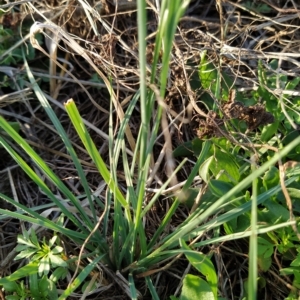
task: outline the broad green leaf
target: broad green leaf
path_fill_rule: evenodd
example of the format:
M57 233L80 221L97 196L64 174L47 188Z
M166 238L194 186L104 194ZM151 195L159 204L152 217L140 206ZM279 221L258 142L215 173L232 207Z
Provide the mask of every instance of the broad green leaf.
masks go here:
M233 188L233 185L229 183L223 181L212 179L208 182L208 185L210 189L213 194L219 197L221 197L224 195Z
M48 280L48 286L47 295L49 299L50 300L57 300L58 298L58 293L57 288L54 282L49 279Z
M20 300L21 298L17 295L8 295L7 297L6 295L6 300Z
M214 154L213 156L214 158L210 165L210 169L216 178L217 175L219 180L227 182L237 183L239 180L240 176L238 166L236 162L235 157L227 152L222 151L218 148L214 146Z
M217 200L217 197L211 193L211 192L208 188L203 195L201 195L199 208L202 208L202 211L206 210L207 208ZM185 200L184 204L188 206L187 207L191 208L195 202L197 195L198 197L199 192L201 193L200 189L198 188L190 188L186 191L185 192Z
M231 234L235 232L236 232L237 228L237 218L235 218L231 220L230 221L223 224L224 229L226 233L227 234ZM240 232L240 227L239 230Z
M197 138L196 138L192 140L192 149L194 153L194 155L198 157L200 154L202 149L203 141L201 139Z
M18 260L24 258L28 258L34 254L34 252L35 254L37 250L35 249L29 248L26 250L24 250L19 253L14 259L14 260Z
M208 281L211 291L212 291L216 298L217 296L217 286L218 280L213 263L211 261L208 256L202 253L195 251L187 251L189 252L184 252L184 253L186 257L195 269L197 269L201 274L205 276L207 281ZM191 250L183 240L181 240L181 244L184 249L189 250Z
M300 270L296 267L295 269L294 267L293 273L295 277L295 280L296 278L298 285L298 289L300 285Z
M31 274L29 277L29 286L32 298L34 299L38 299L41 298L40 295L40 291L39 282L41 279L39 278L38 280L38 277L36 273L35 274Z
M58 254L62 252L63 251L63 247L59 246L56 246L50 251L54 254Z
M55 269L50 276L50 278L49 278L54 284L60 280L60 279L64 279L68 273L68 269L63 267L59 267Z
M279 172L277 168L273 166L272 165L268 171L267 171L263 177L263 184L266 190L268 190L273 187L277 186L279 183Z
M204 161L202 165L200 166L199 171L199 175L205 183L208 183L210 178L209 172L210 166L214 158L213 159L213 156L210 157Z
M199 277L189 274L187 275L186 275L183 281L183 285L181 294L179 299L182 300L213 300L217 299L215 298L211 289L208 283Z
M67 265L67 264L60 256L56 255L55 255L51 253L50 255L49 253L49 258L51 262L52 267L53 266L57 266L66 267Z
M15 292L18 288L18 284L14 281L7 280L6 278L2 278L0 282L0 286L3 286L4 290L8 292Z
M293 266L297 267L300 266L300 255L299 252L295 260L294 259L290 265ZM300 273L300 270L299 271Z
M276 121L273 123L263 127L260 139L261 139L262 142L268 142L277 132L279 124L279 121Z
M258 255L262 257L263 258L268 258L272 256L274 251L273 248L274 248L274 244L271 243L265 239L260 236L258 238L257 236L258 250Z
M57 237L55 234L49 241L48 243L50 248L52 248L55 243L57 239ZM54 251L54 250L55 249L51 250ZM62 247L61 248L62 250Z
M50 260L48 256L45 256L40 260L39 265L38 272L41 277L43 274L47 275L49 273L50 269Z
M266 257L258 256L257 259L258 266L261 271L265 272L269 270L272 264L272 258L270 257L264 258Z
M44 275L39 281L38 284L40 294L44 297L47 297L48 296L49 282L47 276Z
M35 244L33 243L28 239L27 238L22 236L23 235L18 235L17 240L18 243L21 244L26 245L33 248L37 248Z
M39 247L39 243L38 239L34 230L31 230L30 239L34 245L38 248Z
M285 136L283 137L282 142L282 143L284 146L288 144L298 137L299 137L299 131L295 130L290 132ZM292 150L289 155L295 151L296 150Z
M215 66L207 60L206 50L201 53L201 60L199 68L199 77L201 81L202 87L206 89L210 89L214 92L216 88L216 83L218 74Z
M265 206L269 211L269 212L273 214L273 218L270 221L274 223L274 224L279 222L280 221L285 221L289 220L290 214L287 208L280 204L276 202L271 200L267 200L264 204Z
M220 149L221 150L225 151L226 153L232 149L232 145L228 139L224 137L214 137L210 140L212 140L214 145L218 146Z
M194 152L193 153L192 146L192 141L188 141L184 143L179 145L173 152L173 156L176 158L177 157L183 157L192 156Z
M222 72L222 74L218 74L218 68L213 64L207 60L206 50L201 53L201 61L199 67L199 72L198 72L202 87L205 89L207 89L211 90L214 95L217 95L220 87L218 87L218 79L221 75L221 85L222 95L219 95L223 98L221 99L226 99L228 98L229 90L233 85L233 81L226 73Z
M286 89L289 90L294 90L298 85L300 81L300 77L295 77L295 78L289 81L288 82L286 86Z
M184 196L184 203L188 208L192 208L193 204L194 205L196 197L197 197L200 191L200 189L198 188L189 188L189 189L185 191Z

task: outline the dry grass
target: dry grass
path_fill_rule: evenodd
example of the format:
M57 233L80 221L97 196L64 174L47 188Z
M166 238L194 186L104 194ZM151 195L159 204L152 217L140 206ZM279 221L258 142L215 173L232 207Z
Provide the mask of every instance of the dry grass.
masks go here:
M264 9L267 4L270 10L253 12L244 8L242 2L221 0L203 1L192 1L188 10L180 22L174 43L167 94L165 101L168 108L167 120L169 124L173 150L184 141L191 140L196 134L195 112L190 104L192 99L198 101L201 93L195 86L191 87L190 82L197 70L200 60L200 52L206 50L211 61L224 70L233 78L239 91L250 91L258 88L257 67L259 58L265 64L272 59L279 59L280 67L277 71L287 75L291 78L300 76L299 44L300 36L299 6L296 1L266 0L253 2L253 7ZM111 78L118 103L116 110L124 111L139 86L138 53L136 14L135 7L123 8L116 12L114 6L110 4L103 6L101 18L96 21L97 16L91 16L100 36L96 36L81 6L75 1L28 1L22 4L8 4L7 8L15 7L17 12L6 14L2 20L4 26L16 30L21 23L26 24L32 20L43 22L49 20L73 36L84 50L84 54L107 76ZM62 59L63 69L51 64L48 68L48 59L43 52L38 52L34 61L29 62L32 72L38 79L50 78L50 86L45 80L40 83L46 93L70 138L84 167L91 189L98 190L101 179L74 131L64 110L62 104L70 98L74 99L82 116L87 122L91 135L103 157L108 158L108 116L110 96L103 83L93 83L89 81L95 72L89 64L69 46L61 43L58 51L52 54ZM45 113L30 93L30 85L16 94L4 89L0 98L0 113L8 119L20 121L24 137L78 196L81 192L77 174L61 140L46 118ZM220 292L226 299L238 299L247 270L247 247L246 242L218 244L218 247L204 250L214 252L216 265L220 279ZM2 157L1 166L1 192L11 195L30 208L47 202L45 196L25 177L23 173L6 155L4 150L0 149ZM10 254L15 245L16 239L20 224L14 220L6 220L0 222L0 276L6 276L18 267L18 263L14 262ZM159 282L161 299L167 299L168 295L178 292L182 276L188 267L186 261L179 257L169 268L165 268L153 276L153 282ZM286 278L278 278L279 261L268 275L268 280L264 295L260 295L259 299L282 299L288 294L290 281ZM157 140L152 165L156 173L151 176L147 186L149 193L160 187L166 178L164 157L160 153L166 142L161 135ZM150 70L158 19L156 1L149 1L148 18L147 60ZM150 236L168 209L168 201L161 200L154 211L148 214L147 223ZM114 278L107 273L107 280L115 285L116 289L109 289L92 299L126 299ZM129 125L129 133L134 139L132 143L128 143L128 153L131 153L140 123L139 109L137 106ZM188 213L183 207L171 225L174 226L184 220ZM186 166L178 176L178 181L182 183L187 177L190 171ZM23 74L22 65L9 70L14 78ZM124 181L125 176L121 164L118 169L119 182ZM115 113L116 132L123 113ZM143 285L138 286L145 299L150 299ZM278 98L282 92L281 86L272 91ZM55 36L50 36L47 43L55 42ZM293 91L294 95L300 91ZM48 53L47 47L43 50Z

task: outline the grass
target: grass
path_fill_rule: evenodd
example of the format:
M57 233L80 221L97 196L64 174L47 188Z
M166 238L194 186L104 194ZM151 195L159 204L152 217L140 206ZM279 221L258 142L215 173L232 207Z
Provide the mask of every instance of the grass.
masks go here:
M222 1L216 2L217 10L210 6L211 13L220 18L219 31L205 35L217 44L193 49L193 35L203 31L190 23L197 21L192 13L202 7L197 1L163 1L151 4L138 0L135 11L121 10L114 16L114 7L109 6L99 11L80 1L76 13L71 5L62 7L56 12L61 16L43 23L31 23L22 6L10 5L10 12L4 11L8 5L1 4L3 24L0 36L7 43L2 43L0 55L0 86L8 95L1 104L0 129L0 150L7 159L3 161L1 173L5 175L0 193L1 200L0 217L7 245L3 244L2 259L10 252L10 261L3 260L0 277L1 295L7 299L112 299L116 297L124 299L297 299L300 285L299 266L299 151L300 137L298 133L299 111L298 87L300 76L288 69L287 62L297 64L287 54L287 61L269 51L248 50L252 56L246 60L240 56L244 46L238 43L239 34L233 37L235 16ZM255 16L257 22L268 20L275 26L270 19L277 6L254 6L247 3L232 5L237 10L242 10L242 25L247 26L247 15ZM41 14L43 4L32 2L25 4L35 16ZM27 36L21 41L13 36L19 28ZM14 228L13 237L8 232L8 224ZM244 88L249 82L256 83L251 89ZM230 52L226 50L225 43L233 45ZM92 31L82 30L81 22ZM233 90L237 91L236 99L231 99ZM22 15L25 19L24 25L18 22ZM275 290L271 282L278 282ZM253 37L245 36L249 43ZM186 45L193 54L189 56ZM273 47L266 42L265 47Z

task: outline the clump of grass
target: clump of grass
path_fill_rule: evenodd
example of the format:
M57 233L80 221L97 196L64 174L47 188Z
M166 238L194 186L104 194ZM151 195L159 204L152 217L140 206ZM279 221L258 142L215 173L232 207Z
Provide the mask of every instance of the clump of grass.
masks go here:
M241 239L250 241L246 251L249 258L247 277L239 294L255 300L261 286L267 283L261 273L269 271L275 247L284 255L298 250L298 244L292 242L298 235L297 222L292 211L292 201L298 198L299 175L296 167L287 173L281 160L287 157L297 157L300 137L279 140L276 135L280 130L287 136L294 134L292 129L299 107L291 105L288 114L282 107L289 99L282 99L276 110L270 89L279 84L285 90L298 87L299 79L288 83L287 77L273 74L280 67L273 62L267 66L257 65L259 87L250 96L242 91L236 95L244 107L250 107L264 96L266 109L275 116L276 122L259 128L256 133L248 132L245 123L224 118L223 135L193 140L175 149L173 142L173 131L182 112L169 112L174 108L164 100L171 96L172 87L168 86L173 57L180 58L180 49L173 46L179 22L191 1L162 1L157 14L157 30L151 57L147 61L147 10L145 0L137 3L138 56L120 38L118 42L139 63L139 68L126 72L138 74L139 89L130 96L128 104L120 101L120 82L116 75L122 68L107 61L113 61L112 47L105 58L80 44L66 30L52 22L32 24L30 35L31 45L49 58L49 96L43 89L36 75L38 71L27 62L31 59L24 46L20 51L25 70L23 81L35 94L39 108L49 120L44 124L59 137L67 151L51 151L56 155L66 158L74 167L71 180L79 180L75 186L61 176L38 151L38 144L31 138L21 137L20 128L0 117L1 136L0 143L47 201L29 207L17 198L1 193L0 197L15 209L0 209L1 220L11 218L23 221L14 260L22 260L23 265L18 266L17 270L0 278L7 299L35 298L40 299L66 299L80 293L82 299L116 291L133 299L142 298L143 294L154 299L197 299L201 298L218 299L226 293L219 291L220 284L216 269L217 261L213 259L213 246ZM203 119L210 111L222 116L222 106L218 103L227 99L230 89L236 89L235 82L209 60L204 50L198 68L198 83L205 93L202 97L203 105L191 99L194 109L201 112L199 117ZM97 101L85 86L93 81L79 81L71 70L73 63L59 60L58 48L71 50L82 58L88 67L86 71L97 85L103 99ZM102 17L97 10L79 1L95 36L101 38L95 19L108 33L111 40L117 35L117 29L109 25L109 20ZM70 79L77 83L86 95L85 100L68 97L63 106L56 101L64 81ZM82 110L87 101L91 102L105 120L102 131L84 118ZM282 269L282 275L295 275L290 296L296 295L298 257L294 255L289 268ZM169 285L166 296L159 281L164 271L168 281L174 277L180 288ZM41 46L42 39L36 40L36 32L43 33L50 55ZM183 70L187 86L191 89L195 81ZM167 207L160 218L156 210L165 202ZM68 117L62 121L56 108L63 109L63 114ZM101 136L106 144L100 148L96 141ZM28 3L33 12L40 13L39 8ZM167 273L169 268L179 265L178 270ZM62 70L61 77L57 78L57 66ZM201 186L194 186L200 176L202 180ZM137 129L132 123L139 116ZM291 200L284 192L294 193ZM189 90L187 94L195 96L196 91ZM286 114L292 119L288 122L284 121ZM85 115L93 115L93 111L85 111ZM86 173L96 174L95 180ZM157 221L149 221L153 214ZM164 158L165 172L161 165ZM180 121L187 123L184 116ZM97 60L102 62L101 69Z

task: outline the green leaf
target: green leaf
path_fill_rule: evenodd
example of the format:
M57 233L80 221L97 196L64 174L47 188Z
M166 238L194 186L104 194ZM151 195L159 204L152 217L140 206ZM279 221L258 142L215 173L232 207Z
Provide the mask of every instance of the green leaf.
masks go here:
M285 136L283 137L282 142L282 143L284 146L288 144L292 141L298 137L299 137L299 131L297 130L295 130L290 132Z
M30 239L34 245L38 248L39 247L39 243L38 239L34 230L31 230L31 234L30 238L31 237Z
M235 157L227 152L222 151L218 148L214 146L214 159L210 165L210 169L215 176L222 174L222 175L218 177L219 180L227 182L231 182L236 183L239 181L240 175L237 163L236 162Z
M193 149L193 145L192 141L188 141L178 146L173 152L173 154L174 158L179 157L187 157L193 155L194 153L192 147Z
M198 157L200 154L202 149L203 141L201 139L197 138L196 138L192 140L192 149L194 153L194 155Z
M264 186L266 190L268 190L273 187L277 186L279 183L279 172L277 168L273 166L270 167L270 168L265 174L263 178L263 186Z
M29 276L29 286L32 298L35 299L39 299L40 297L40 292L39 285L40 277L38 280L38 277L36 273Z
M198 188L190 188L186 190L184 194L184 202L183 202L188 208L192 208L193 204L194 205L196 197L197 197L200 191L200 189Z
M21 251L14 259L15 260L23 259L24 258L28 258L34 254L34 252L35 254L37 250L35 249L32 250L32 248L29 248L29 249ZM18 249L19 251L18 247L16 247L16 251Z
M300 81L300 77L295 77L295 78L289 81L288 82L285 88L285 89L290 90L294 90L298 85Z
M38 271L39 275L42 276L43 274L47 275L49 273L50 269L50 260L48 256L44 256L40 261Z
M22 236L23 235L18 235L17 240L18 243L21 244L26 245L33 248L37 248L35 244L30 241L28 237L28 240L27 238Z
M54 284L58 282L60 279L64 279L68 273L68 269L63 267L59 267L55 269L50 276L50 281L54 283Z
M46 291L47 293L47 297L48 295L49 300L57 300L58 298L58 293L55 283L49 279L47 280L48 282L48 290Z
M289 212L287 208L276 202L271 200L267 200L264 204L265 206L269 211L269 213L273 215L273 218L269 220L274 224L279 222L280 221L285 221L289 220L290 213ZM271 216L270 214L269 217Z
M207 278L206 279L208 282L211 290L217 299L217 286L218 280L213 263L211 261L208 256L196 251L189 251L184 253L186 257L195 269L196 269ZM190 249L183 240L180 240L181 244L184 249L189 250L191 250Z
M47 297L48 296L49 282L47 276L44 275L39 281L38 285L39 289L39 293L44 297Z
M73 99L72 99L65 103L65 108L81 140L99 172L108 185L111 191L113 191L116 196L116 198L127 211L130 216L129 205L125 199L123 194L114 180L112 180L111 174L106 165L103 159L99 153L90 135L88 130L81 117Z
M183 285L181 294L179 298L181 300L215 300L215 298L208 283L199 277L189 274L187 275L186 275L183 281Z
M55 243L57 239L57 237L55 234L49 241L48 243L50 248L52 248ZM61 249L63 248L61 247L60 247ZM54 250L55 249L51 250L54 251Z
M5 299L10 300L20 300L20 297L17 295L9 295L5 297L7 298Z
M231 234L235 232L238 227L237 226L237 218L235 218L223 224L225 232L227 233L225 234Z
M258 255L264 258L268 258L272 256L274 251L273 250L274 244L271 243L265 239L260 236L258 238L257 236L258 250Z
M18 284L14 281L10 281L5 278L2 278L0 282L0 285L2 285L5 291L9 292L13 292L17 291L18 287Z
M66 267L67 265L67 264L60 256L52 254L50 254L49 257L52 266L57 266Z
M213 160L213 156L210 157L204 161L202 165L200 166L199 171L199 175L205 183L208 183L210 178L209 172L210 166Z
M258 266L261 271L265 272L269 270L272 264L272 258L270 257L264 258L266 257L258 256L257 259Z
M222 74L218 74L218 69L210 62L207 59L206 51L201 52L201 61L199 67L199 73L198 71L200 81L201 81L202 88L211 90L214 95L217 95L220 87L218 85L218 79L220 76L222 77L221 84L222 95L219 95L224 99L228 99L229 89L233 86L234 82L224 71Z
M290 265L292 266L296 266L294 267L300 266L300 257L299 252L295 260L294 259Z
M63 251L63 247L59 246L56 246L51 250L52 254L58 254L62 252Z
M19 269L12 274L2 279L0 279L0 284L2 284L2 280L6 279L5 283L7 280L13 281L19 280L21 278L26 277L31 274L34 274L38 272L38 262L30 262L30 263Z
M229 183L218 180L212 179L208 182L208 185L211 191L214 195L218 197L222 197L224 195L233 188L233 185Z
M300 274L300 267L298 266L294 266L296 267L291 267L280 269L280 275L292 275L297 273Z
M264 142L268 142L277 132L279 124L279 121L276 121L273 123L263 127L261 135L261 141Z
M79 274L75 279L61 295L58 299L60 300L64 300L65 299L72 294L79 285L83 283L86 278L90 273L96 266L97 264L105 255L101 255L94 259L94 261L90 262Z

